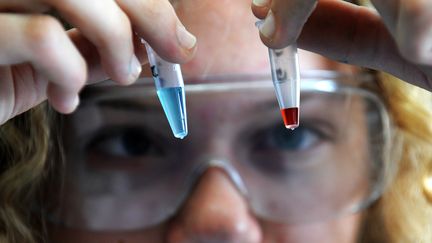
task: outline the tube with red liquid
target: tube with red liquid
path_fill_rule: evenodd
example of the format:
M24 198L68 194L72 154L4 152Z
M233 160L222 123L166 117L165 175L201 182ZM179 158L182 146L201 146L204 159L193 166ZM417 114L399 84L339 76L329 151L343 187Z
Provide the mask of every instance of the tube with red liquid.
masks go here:
M269 56L273 83L283 120L286 128L289 129L296 129L299 125L299 114L300 92L300 77L298 59L297 48L295 44L294 44L282 49L269 49Z

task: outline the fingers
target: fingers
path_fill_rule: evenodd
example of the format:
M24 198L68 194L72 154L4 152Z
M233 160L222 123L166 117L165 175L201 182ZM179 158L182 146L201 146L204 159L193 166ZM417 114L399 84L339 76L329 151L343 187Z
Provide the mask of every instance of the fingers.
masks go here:
M172 6L168 0L116 0L95 1L79 0L45 0L41 1L25 0L10 1L0 0L0 9L26 9L30 11L38 11L49 6L54 8L69 22L79 29L82 34L97 48L104 68L110 77L122 84L129 84L137 78L141 70L141 66L137 58L134 54L134 47L132 31L132 24L138 33L142 37L165 59L172 62L183 63L192 57L196 48L196 38L185 29L178 19Z
M263 18L263 17L267 7L269 9L265 16L264 22L260 27L260 35L263 43L272 48L282 48L295 42L298 37L305 22L315 7L317 0L254 0L253 3L252 9L255 15L259 18Z
M101 64L101 59L97 49L95 45L91 42L77 29L72 29L67 31L69 37L82 55L86 61L88 68L88 75L87 84L97 83L98 82L109 79L109 76ZM135 54L141 64L147 63L147 55L145 47L141 42L140 38L134 35L133 41Z
M398 48L390 33L377 14L363 7L360 7L340 1L324 0L320 0L315 10L305 25L301 34L298 40L299 47L305 49L321 54L335 60L370 68L386 71L402 79L411 83L430 90L432 89L428 75L432 74L432 68L424 66L418 66L405 60L399 53Z
M42 74L51 82L48 86L47 96L53 107L60 112L64 113L68 113L73 111L78 103L78 92L84 86L87 71L85 61L68 37L64 31L60 23L55 19L51 17L42 15L24 15L0 14L0 50L0 65L6 65L30 62L37 71ZM26 81L29 86L34 85L35 77L27 77Z
M163 58L174 63L183 63L192 58L196 48L196 38L186 30L177 17L173 8L168 0L148 0L144 1L124 0L117 0L119 5L130 18L137 34L150 44L155 51Z
M86 62L88 68L87 83L94 83L105 80L109 79L109 76L101 64L101 59L98 51L95 45L86 38L80 33L78 29L72 29L67 31L68 36L77 48L84 58Z
M252 5L252 11L255 16L260 19L264 19L267 15L267 14L270 9L271 4L271 0L253 0Z
M141 71L141 66L138 60L134 54L132 36L131 24L128 18L113 0L98 1L78 0L50 0L49 3L53 5L62 15L66 20L79 29L81 33L95 45L99 52L101 58L102 64L106 71L112 79L122 84L129 84L135 81Z
M380 13L387 26L394 37L401 53L405 58L415 63L430 65L432 64L432 1L426 0L405 0L391 1L375 0L374 4Z
M132 24L136 29L138 34L151 44L158 53L169 61L181 63L191 58L196 48L196 38L185 29L178 19L171 4L166 0L117 0L96 1L78 0L45 0L41 1L25 0L10 1L0 0L0 11L18 11L22 14L0 14L0 64L5 66L24 63L30 63L38 77L43 77L41 82L46 89L46 95L51 103L59 112L68 113L74 110L78 102L78 93L85 83L87 76L86 60L90 67L89 73L90 81L98 81L109 77L123 84L129 84L137 79L141 71L141 64L146 58L145 48L132 32ZM66 20L78 28L67 35L61 25L56 19L43 15L32 15L31 12L45 11L51 7L56 9ZM33 86L36 78L25 75L27 79L22 82ZM20 65L14 65L11 70L20 73Z
M141 71L141 62L142 58L137 58L134 52L143 54L141 49L134 50L134 43L131 24L135 31L152 46L159 55L171 62L182 63L192 58L196 48L196 38L185 29L177 17L173 8L168 0L149 0L145 1L129 0L118 0L98 1L90 3L86 0L65 0L61 1L55 0L50 0L50 3L70 22L98 49L100 59L107 74L114 80L124 84L129 84L137 79Z

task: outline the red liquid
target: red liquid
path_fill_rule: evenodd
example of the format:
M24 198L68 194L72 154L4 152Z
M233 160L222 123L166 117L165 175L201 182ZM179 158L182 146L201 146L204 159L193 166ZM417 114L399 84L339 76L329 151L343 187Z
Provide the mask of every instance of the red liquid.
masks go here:
M281 109L281 112L285 126L288 129L293 129L298 127L299 123L299 110L297 107L293 107L291 108Z

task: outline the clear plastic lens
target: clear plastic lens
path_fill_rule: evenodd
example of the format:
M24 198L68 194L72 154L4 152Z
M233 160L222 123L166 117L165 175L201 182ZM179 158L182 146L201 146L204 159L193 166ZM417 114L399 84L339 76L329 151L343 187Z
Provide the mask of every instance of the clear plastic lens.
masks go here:
M88 228L95 230L126 230L146 227L159 223L174 214L201 174L217 160L248 200L253 211L260 217L283 223L301 223L323 220L360 209L376 197L382 188L383 159L388 141L388 119L382 105L374 95L357 87L343 86L339 83L327 80L327 84L334 83L331 90L319 80L305 82L302 97L301 125L293 131L285 129L280 121L280 115L272 86L250 84L230 83L231 89L220 89L212 84L200 84L201 86L186 87L188 99L188 116L190 132L187 140L176 140L170 135L169 125L154 93L143 98L143 92L136 92L137 96L127 93L116 98L89 100L68 120L70 127L79 127L67 140L77 146L68 148L66 186L65 191L70 192L65 201L71 209L65 214L57 215L58 220L71 227ZM90 122L74 126L75 117L85 117ZM222 141L215 151L213 144L216 140ZM110 95L107 89L100 94Z

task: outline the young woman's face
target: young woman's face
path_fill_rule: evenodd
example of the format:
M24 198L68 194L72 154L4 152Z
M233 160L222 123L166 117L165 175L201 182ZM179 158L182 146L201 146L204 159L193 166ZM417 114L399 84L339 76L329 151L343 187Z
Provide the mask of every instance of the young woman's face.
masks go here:
M313 242L350 243L355 242L361 222L361 214L344 214L335 218L336 207L343 209L369 192L368 174L370 170L367 140L368 136L364 103L357 97L306 93L302 98L300 118L301 126L292 132L283 127L273 89L246 89L230 92L204 92L187 95L189 134L183 141L173 138L156 97L128 98L81 106L75 114L67 118L66 135L67 174L60 219L65 226L52 225L51 234L54 242L102 242L106 243L181 242L285 242L290 243ZM259 75L269 73L267 50L260 42L250 9L250 1L222 1L184 0L177 3L178 14L188 29L197 36L199 44L195 59L182 66L183 76L193 78L184 82L210 82L199 78L216 75L235 74ZM299 62L302 69L348 70L347 66L341 66L309 53L301 53Z

